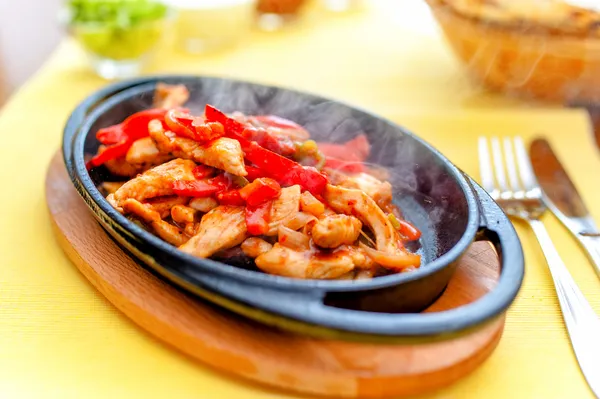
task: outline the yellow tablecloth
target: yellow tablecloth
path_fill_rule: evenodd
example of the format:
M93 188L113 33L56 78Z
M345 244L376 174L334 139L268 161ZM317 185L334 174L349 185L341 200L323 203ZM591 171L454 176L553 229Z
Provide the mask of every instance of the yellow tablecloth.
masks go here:
M46 212L43 187L46 165L60 145L62 127L73 106L105 82L90 73L78 48L66 40L43 69L22 88L0 112L1 151L0 174L3 189L0 204L0 398L284 398L288 396L220 374L176 352L136 327L93 289L57 247ZM424 6L418 2L373 1L364 12L333 18L311 13L303 24L276 35L254 33L245 46L234 51L197 58L163 50L149 72L180 72L230 76L300 88L334 97L374 111L399 122L431 142L467 172L477 178L476 136L481 135L548 135L573 176L595 216L600 220L597 178L600 160L591 138L589 122L584 111L559 109L554 106L525 104L490 94L471 84L445 46ZM592 398L569 346L552 283L539 247L530 231L517 226L526 252L527 271L523 289L509 312L505 334L497 350L481 368L457 384L424 398ZM544 219L560 252L587 297L600 313L600 284L589 263L565 230L549 215Z

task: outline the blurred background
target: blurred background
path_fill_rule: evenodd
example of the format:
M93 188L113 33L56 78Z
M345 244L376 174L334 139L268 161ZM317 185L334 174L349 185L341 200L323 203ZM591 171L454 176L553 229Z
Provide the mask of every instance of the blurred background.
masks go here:
M432 97L425 89L442 85L460 87L454 98L440 98L446 102L467 101L473 97L483 98L489 93L496 93L493 99L524 98L523 104L540 101L563 105L584 104L588 106L600 103L600 0L200 0L44 0L10 1L0 1L0 103L24 83L61 43L72 48L62 56L72 60L72 70L83 73L81 67L85 61L85 72L105 80L123 79L146 73L183 72L230 74L245 79L265 78L275 84L292 84L307 89L326 87L328 76L343 77L331 62L320 61L334 56L349 60L355 45L370 56L363 61L374 65L368 83L373 84L393 68L398 72L392 75L408 84L422 82L423 96ZM281 67L269 64L261 55L272 57L274 52L281 54ZM236 57L253 62L248 70L235 63ZM312 66L321 68L320 75L306 68ZM304 57L299 56L294 46L301 46ZM377 65L376 59L386 59L387 65ZM377 68L387 68L378 75Z
M160 3L167 6L167 19L170 23L169 32L159 32L162 38L168 33L181 36L191 36L189 43L183 43L189 53L202 53L220 46L224 47L249 35L251 27L258 27L264 31L276 31L284 27L286 23L310 1L296 0L158 0L29 0L17 2L0 1L0 104L27 80L44 62L63 39L71 34L81 39L84 48L96 63L92 67L103 69L98 75L108 78L122 78L138 75L138 68L115 72L105 64L98 66L98 61L104 61L112 55L117 63L125 57L100 47L98 37L105 32L78 32L78 25L91 24L105 25L114 23L112 12L120 13L134 27L139 21L132 22L135 18L144 19L141 10L144 4ZM358 0L327 0L322 2L329 11L347 11L362 2ZM115 48L121 45L131 48L140 44L139 36L132 41L125 35L104 46ZM210 30L215 37L214 43L204 39ZM94 58L98 53L103 59ZM136 58L141 54L135 54L131 58ZM149 35L147 30L143 34Z
M22 84L42 64L59 42L62 34L61 29L57 23L57 16L63 0L28 0L26 1L0 1L0 101Z

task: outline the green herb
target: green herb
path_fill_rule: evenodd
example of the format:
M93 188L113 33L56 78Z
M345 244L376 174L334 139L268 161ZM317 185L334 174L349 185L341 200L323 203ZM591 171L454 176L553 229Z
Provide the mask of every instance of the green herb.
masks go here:
M402 227L400 222L396 217L394 214L390 213L389 215L388 213L388 218L392 225L396 230L400 230Z

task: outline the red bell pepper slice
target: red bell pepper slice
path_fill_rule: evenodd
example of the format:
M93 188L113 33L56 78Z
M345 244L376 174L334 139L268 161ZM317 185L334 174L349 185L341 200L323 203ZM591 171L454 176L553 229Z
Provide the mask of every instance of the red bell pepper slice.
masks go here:
M369 157L370 151L370 144L365 134L361 134L353 139L345 143L344 146L349 150L358 156L361 160L365 160Z
M247 159L262 171L266 177L270 177L277 181L282 185L287 186L298 184L302 189L310 192L314 195L318 195L323 192L328 182L326 177L313 167L302 166L296 162L265 149L252 142L249 147L249 151L245 151Z
M409 241L414 241L418 240L421 236L421 232L414 226L408 222L404 220L398 220L400 227L399 232L403 237Z
M126 140L122 142L108 147L101 153L92 158L86 165L88 170L94 167L100 166L106 162L117 158L124 157L128 151L131 146L130 142Z
M205 181L195 180L197 181L175 181L173 184L173 189L174 193L181 196L196 197L209 197L223 189L217 185L211 184Z
M141 138L149 136L148 127L149 122L155 119L163 121L167 110L165 109L154 108L141 111L134 114L127 118L122 124L123 130L127 136L132 142Z
M265 125L279 128L284 129L300 129L305 130L302 126L292 121L278 116L270 115L260 115L258 116L254 116L254 119L261 123Z
M327 158L325 162L325 167L327 167L335 170L340 171L351 173L360 173L365 171L365 167L363 163L359 161L352 161L354 162L344 161L333 158Z
M196 139L196 131L193 125L195 117L184 111L176 109L172 109L165 113L165 122L168 128L177 135L191 139Z
M246 128L245 125L226 115L214 107L206 105L205 115L207 120L221 123L225 129L225 136L239 141L247 159L259 169L263 172L264 176L277 180L280 184L291 185L299 184L305 190L309 191L314 195L319 195L325 188L328 183L327 178L314 168L308 167L304 167L296 162L264 148L257 144L245 138L242 134Z
M249 127L243 131L242 135L247 139L251 141L254 141L262 147L279 154L286 156L291 156L296 152L296 148L293 142L288 138L284 136L276 136L261 128Z
M102 143L106 145L113 145L106 149L103 153L94 157L88 165L89 168L99 166L110 160L125 156L134 141L148 136L148 125L150 121L156 119L162 120L167 110L161 109L150 109L135 113L124 120L122 123L105 128L99 130L96 135L97 139Z
M281 187L275 180L268 178L259 178L239 190L240 195L250 207L255 207L267 201L277 198L281 192Z
M264 177L264 175L261 171L261 170L256 167L249 165L245 165L245 168L248 174L247 173L246 179L250 181L251 182L256 179L262 177Z
M193 174L196 179L200 180L205 179L213 175L215 171L213 168L203 165L197 165L192 171Z
M219 122L224 127L225 133L228 137L238 139L243 138L242 133L247 127L242 123L234 119L229 117L221 111L211 105L207 104L205 108L205 116L207 121L212 122Z
M96 133L96 137L98 141L105 145L110 145L119 143L127 139L126 135L123 129L122 124L117 124L101 129Z
M323 143L325 142L318 143L319 150L327 157L352 162L363 162L368 158L370 151L370 147L368 140L363 133L355 138L343 144L329 143Z
M324 143L318 143L319 150L325 155L326 159L325 166L337 170L352 173L359 173L365 171L365 167L362 163L366 160L370 152L370 145L366 136L362 134L344 144Z
M182 180L173 182L173 189L174 193L181 196L198 197L208 197L228 189L230 184L227 178L221 175L212 179L188 181Z
M245 216L248 234L256 236L266 234L269 230L269 221L272 201L267 201L255 207L246 206Z
M230 190L221 192L216 195L217 200L221 205L242 206L246 204L245 200L241 196L239 190Z
M156 119L163 120L167 110L163 109L148 109L132 114L121 123L101 129L97 132L96 136L99 141L104 144L115 144L127 139L133 141L148 136L148 125L150 121Z

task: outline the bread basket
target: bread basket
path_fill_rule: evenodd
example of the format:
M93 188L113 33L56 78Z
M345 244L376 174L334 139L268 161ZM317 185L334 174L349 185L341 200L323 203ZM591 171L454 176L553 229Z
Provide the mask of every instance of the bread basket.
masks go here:
M454 53L465 63L470 75L490 89L510 95L564 103L589 103L600 102L600 12L550 0L534 2L527 0L518 3L513 1L453 0L426 0ZM520 8L520 14L509 9L516 5ZM503 3L509 4L503 9ZM527 2L530 9L526 10Z

